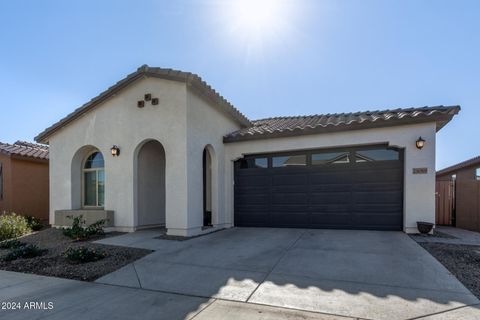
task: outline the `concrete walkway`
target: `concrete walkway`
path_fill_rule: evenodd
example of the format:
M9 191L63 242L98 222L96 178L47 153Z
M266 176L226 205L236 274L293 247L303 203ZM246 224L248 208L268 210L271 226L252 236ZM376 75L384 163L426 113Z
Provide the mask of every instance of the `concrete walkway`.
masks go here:
M480 246L480 233L458 228L445 226L437 226L436 230L454 238L446 238L430 236L413 236L417 242L428 242L443 243L452 244L469 245L473 245Z
M451 313L464 318L480 319L479 301L435 259L405 234L398 232L365 231L235 228L186 241L173 241L154 239L151 234L144 237L134 234L102 240L102 243L125 245L156 250L155 252L121 269L98 280L97 283L122 286L220 301L224 304L233 303L261 305L365 319L411 319L429 316L433 319L441 319Z
M352 318L347 318L275 307L218 300L123 287L106 285L4 271L0 271L0 319L17 320L32 320L36 319L63 320L123 319L128 320L165 320L188 319L205 320L226 319L253 320L257 319L268 320L294 320L298 319L309 320L317 319L324 320L347 320ZM1 309L7 306L7 302L21 308L15 310ZM33 302L39 303L40 309L26 308ZM52 307L48 308L50 302Z

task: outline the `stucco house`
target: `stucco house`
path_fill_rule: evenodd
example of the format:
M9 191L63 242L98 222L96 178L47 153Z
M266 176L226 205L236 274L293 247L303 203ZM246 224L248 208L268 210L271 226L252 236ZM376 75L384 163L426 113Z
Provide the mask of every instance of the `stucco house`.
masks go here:
M27 216L32 216L45 221L49 221L49 155L48 146L44 145L40 145L24 141L17 141L12 144L0 142L0 213L7 212L14 212L20 215Z
M120 231L129 231L158 226L166 226L168 235L191 236L233 226L399 230L415 233L417 220L435 222L435 135L461 108L457 106L443 106L336 114L271 118L260 120L250 120L194 73L143 66L38 135L35 141L50 144L50 220L53 225L66 225L65 215L82 214L90 220L107 217L111 228Z

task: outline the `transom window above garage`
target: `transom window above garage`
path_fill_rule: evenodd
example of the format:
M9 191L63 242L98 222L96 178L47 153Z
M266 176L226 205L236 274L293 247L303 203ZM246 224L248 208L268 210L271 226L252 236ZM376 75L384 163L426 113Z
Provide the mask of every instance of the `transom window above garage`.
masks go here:
M257 169L280 168L298 168L316 166L325 166L354 165L357 163L382 162L387 161L396 161L400 160L400 151L394 148L376 147L361 147L357 148L353 148L322 150L317 150L301 152L283 153L253 156L246 156L236 162L240 169Z

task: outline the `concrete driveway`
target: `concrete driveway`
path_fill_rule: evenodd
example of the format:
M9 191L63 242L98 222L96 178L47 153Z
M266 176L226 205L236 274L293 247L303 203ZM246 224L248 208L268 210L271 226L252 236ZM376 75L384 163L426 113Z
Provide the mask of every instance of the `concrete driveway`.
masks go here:
M113 273L99 279L97 283L126 287L131 287L184 296L213 299L216 303L210 305L195 318L200 319L224 304L245 303L255 306L266 306L366 319L407 319L427 317L431 319L480 318L480 312L476 305L480 302L436 260L406 235L400 232L247 228L234 228L186 241L173 241L153 239L155 233L149 232L130 234L99 241L106 244L114 244L153 249L155 252ZM211 313L206 319L215 317Z

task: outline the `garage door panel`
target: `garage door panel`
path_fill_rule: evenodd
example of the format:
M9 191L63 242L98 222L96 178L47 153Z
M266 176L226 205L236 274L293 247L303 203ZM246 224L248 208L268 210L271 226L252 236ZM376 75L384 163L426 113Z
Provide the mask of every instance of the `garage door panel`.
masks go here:
M267 194L271 193L270 192L270 187L257 187L243 186L241 187L236 187L235 190L236 193L235 196L239 195L243 196L248 195Z
M274 213L279 212L290 212L294 213L296 212L305 214L304 213L308 212L309 206L306 204L272 204L270 207L270 211Z
M311 194L310 192L310 203L313 204L335 204L345 202L347 198L348 200L350 197L350 192L326 192L320 193L316 192L312 192Z
M262 204L269 205L269 195L267 194L237 194L234 199L237 203L241 203L241 205L247 205Z
M393 203L395 204L358 204L354 207L356 212L363 213L387 213L385 214L391 213L399 215L401 215L402 209L402 205L397 203Z
M309 210L312 214L333 213L340 213L338 214L345 213L349 213L350 211L350 204L334 203L332 204L311 205L309 206Z
M316 172L313 167L310 177L310 183L313 185L320 184L350 184L352 180L351 173L349 172ZM322 170L321 168L317 168L317 170Z
M359 182L352 185L352 191L357 192L362 192L383 191L391 191L402 192L402 184L397 182L390 182L382 183L384 182L376 183L365 183Z
M354 204L385 204L398 203L402 201L402 193L397 191L387 191L381 192L377 191L373 192L357 192L353 193L353 200Z
M376 153L378 148L372 153L362 151L363 158L357 158L357 151L349 151L350 158L341 158L338 163L325 164L326 157L318 156L314 165L309 157L303 166L292 165L280 167L243 169L237 165L235 171L235 226L323 228L363 229L382 230L401 230L403 223L403 161L400 156L389 159L383 158L379 160L374 158L393 153L391 151ZM280 155L261 155L265 164L268 157L268 165L273 166L275 157L284 158L284 153Z
M289 186L272 186L270 190L275 194L280 193L284 194L289 193L307 193L308 191L308 186L306 185L291 185Z
M271 204L275 205L276 204L307 204L308 202L308 197L306 193L276 193L271 195Z
M246 176L240 176L236 177L235 182L237 184L240 186L268 186L270 185L271 177L267 175L252 176L248 175Z
M352 188L352 184L319 184L315 185L311 183L308 187L311 193L335 192L350 192Z
M275 175L272 171L272 185L274 186L291 185L303 185L307 183L308 176L306 173L302 174L292 174L286 175L288 174Z

